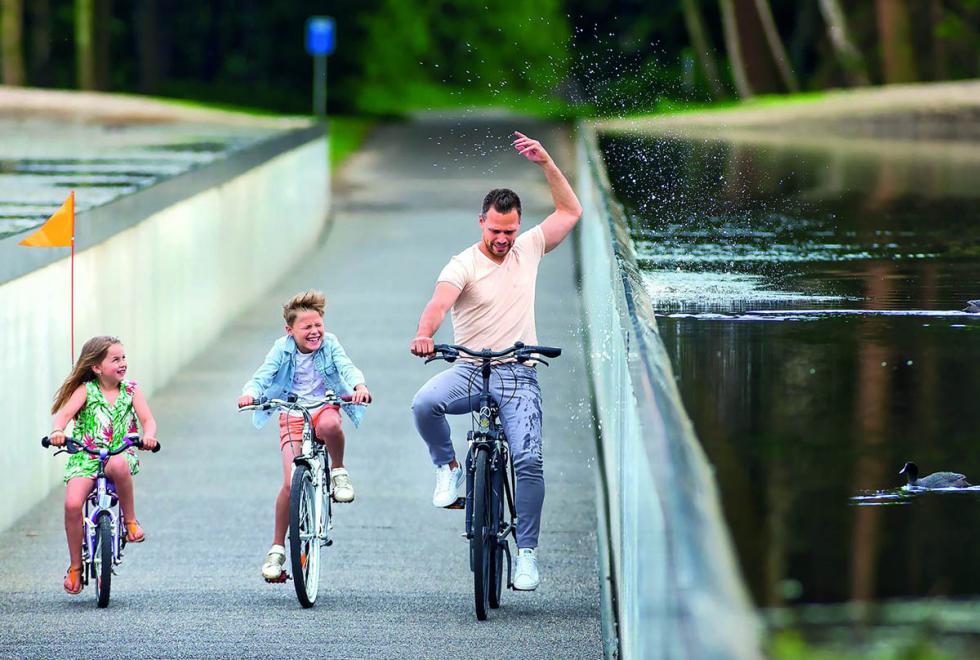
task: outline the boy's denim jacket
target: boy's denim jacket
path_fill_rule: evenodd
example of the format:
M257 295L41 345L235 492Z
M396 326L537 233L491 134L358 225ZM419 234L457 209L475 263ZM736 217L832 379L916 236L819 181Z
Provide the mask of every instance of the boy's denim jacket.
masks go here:
M294 337L287 335L276 341L262 364L243 388L242 394L254 397L285 398L291 391L295 369L295 356L298 350ZM354 386L365 382L362 372L356 368L335 336L330 333L324 333L323 342L314 354L314 365L323 377L327 390L333 390L338 396L352 394ZM343 406L356 427L364 415L364 406ZM260 429L273 414L273 411L258 411L253 412L253 424Z

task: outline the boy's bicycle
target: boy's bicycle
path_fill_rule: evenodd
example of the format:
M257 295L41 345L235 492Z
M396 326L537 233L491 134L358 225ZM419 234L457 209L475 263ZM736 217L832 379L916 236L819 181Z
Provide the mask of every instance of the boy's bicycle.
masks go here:
M102 608L107 607L110 599L111 578L114 572L114 566L121 563L126 542L125 521L113 481L105 474L105 465L112 456L120 454L132 447L143 448L142 438L135 434L128 434L120 447L113 451L103 448L93 450L69 437L65 437L65 445L55 455L65 452L71 454L83 451L100 459L95 486L85 501L83 512L84 531L82 549L83 570L82 575L83 585L87 585L90 579L94 579L98 606ZM51 444L47 436L41 440L42 447L48 448ZM151 452L158 452L162 446L158 443Z
M480 359L482 386L474 419L476 428L467 433L468 449L466 460L467 479L466 512L466 536L470 545L470 564L474 579L475 614L480 621L487 618L488 608L499 608L503 581L503 558L507 558L507 588L513 589L511 556L507 536L514 536L516 545L516 515L514 489L515 477L507 440L498 419L499 404L490 395L490 376L494 366L505 367L511 360L523 364L531 360L548 365L540 356L554 358L561 354L561 348L541 346L529 346L517 341L513 347L496 352L488 350L477 351L458 345L435 344L434 353L425 363L441 359L451 363L456 361L461 353ZM505 520L504 501L510 518Z
M332 527L332 502L328 472L329 458L324 444L316 440L310 411L326 405L351 405L351 396L338 396L329 389L323 399L298 401L294 395L289 395L286 400L258 398L254 404L243 406L238 410L277 410L284 413L300 413L304 417L301 453L292 460L295 466L291 479L289 532L290 558L294 584L298 600L305 609L314 606L318 595L320 568L320 549L333 543L330 534ZM282 581L289 579L284 571Z

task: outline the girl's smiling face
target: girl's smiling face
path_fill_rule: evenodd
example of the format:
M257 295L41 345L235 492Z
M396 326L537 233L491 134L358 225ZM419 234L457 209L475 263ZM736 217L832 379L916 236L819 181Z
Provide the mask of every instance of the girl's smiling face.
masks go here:
M127 364L125 352L123 347L120 343L115 343L110 345L105 356L101 362L91 368L99 380L105 384L113 387L118 385L123 379L127 370Z
M293 336L299 350L303 353L312 353L321 347L324 335L324 327L323 318L317 311L303 311L297 315L292 324L286 326L287 334Z

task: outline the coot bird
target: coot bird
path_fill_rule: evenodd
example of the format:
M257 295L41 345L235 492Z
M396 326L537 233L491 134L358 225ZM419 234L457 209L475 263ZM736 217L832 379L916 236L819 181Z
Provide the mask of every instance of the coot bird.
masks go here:
M909 487L925 489L954 488L964 488L972 486L962 474L951 472L937 472L918 479L918 466L913 462L906 462L899 474L906 476Z

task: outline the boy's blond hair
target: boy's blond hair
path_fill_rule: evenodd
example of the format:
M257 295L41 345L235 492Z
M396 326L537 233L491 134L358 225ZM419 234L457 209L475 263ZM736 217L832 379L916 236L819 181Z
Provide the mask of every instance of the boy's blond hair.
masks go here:
M292 326L296 318L301 312L314 311L323 316L326 303L325 295L321 291L313 290L308 291L296 294L283 306L283 316L288 326Z

